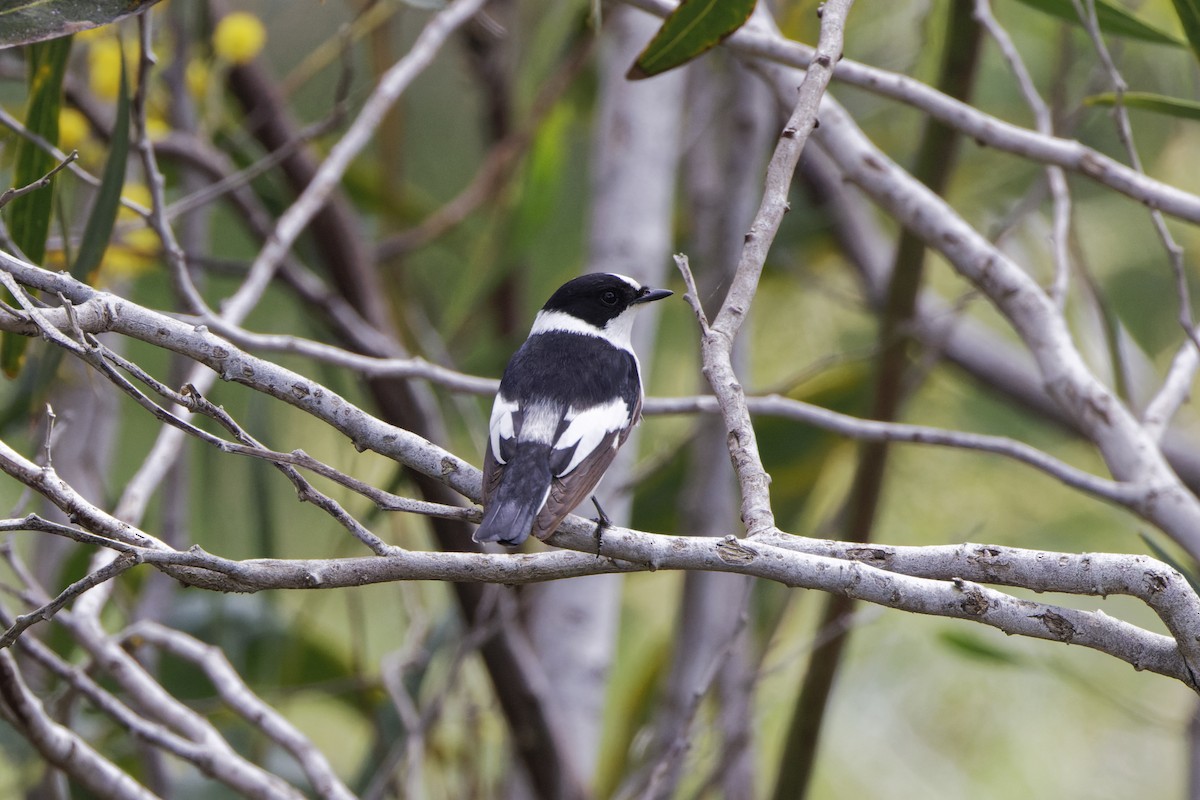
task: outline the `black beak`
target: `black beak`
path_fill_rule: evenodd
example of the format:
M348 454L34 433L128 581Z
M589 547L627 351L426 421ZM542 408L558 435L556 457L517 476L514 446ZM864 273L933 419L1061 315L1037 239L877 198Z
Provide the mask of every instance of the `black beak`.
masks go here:
M653 302L671 296L674 292L664 289L652 289L644 286L638 297L633 300L631 304L639 304Z

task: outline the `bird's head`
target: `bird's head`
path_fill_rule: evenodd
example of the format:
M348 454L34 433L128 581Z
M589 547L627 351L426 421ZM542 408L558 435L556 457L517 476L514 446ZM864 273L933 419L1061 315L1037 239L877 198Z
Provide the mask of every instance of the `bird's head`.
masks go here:
M671 290L647 288L631 277L613 273L591 273L568 281L551 296L538 315L532 333L548 332L552 330L568 330L593 335L600 335L628 348L629 336L635 312L646 304L672 295Z

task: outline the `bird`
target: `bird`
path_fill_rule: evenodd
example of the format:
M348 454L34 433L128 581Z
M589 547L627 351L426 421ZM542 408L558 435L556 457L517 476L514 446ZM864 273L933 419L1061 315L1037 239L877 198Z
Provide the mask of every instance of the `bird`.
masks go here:
M553 293L535 317L528 337L507 363L491 411L483 472L484 516L473 537L476 542L495 542L515 548L532 534L543 541L554 533L566 516L594 490L641 416L643 389L639 361L632 347L631 333L635 315L649 303L671 296L672 291L647 287L630 277L615 273L589 273L568 281ZM608 520L597 502L599 531Z

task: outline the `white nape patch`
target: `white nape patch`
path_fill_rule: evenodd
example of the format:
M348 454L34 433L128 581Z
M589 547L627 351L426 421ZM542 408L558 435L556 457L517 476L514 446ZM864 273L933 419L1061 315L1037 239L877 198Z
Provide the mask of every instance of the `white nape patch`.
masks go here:
M598 448L607 435L621 430L628 426L630 421L630 409L623 399L617 398L607 403L578 410L573 407L569 409L565 418L570 423L554 444L555 450L563 450L576 446L571 460L558 477L566 476Z
M494 402L489 424L490 445L493 457L498 464L506 464L501 454L500 443L501 439L511 439L514 435L514 428L513 413L518 410L519 405L516 401L510 400L498 393Z
M640 291L643 287L643 285L632 277L618 273L607 273L626 282L634 289Z

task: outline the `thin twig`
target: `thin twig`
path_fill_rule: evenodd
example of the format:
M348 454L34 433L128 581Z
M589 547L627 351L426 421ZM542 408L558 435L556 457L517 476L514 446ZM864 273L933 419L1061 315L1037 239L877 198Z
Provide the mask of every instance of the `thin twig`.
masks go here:
M10 652L0 650L0 698L9 711L8 717L15 724L22 735L41 755L47 762L63 770L96 795L121 800L156 800L156 796L136 781L118 766L101 755L80 735L52 719L25 681L14 657Z
M180 246L166 215L165 180L158 166L153 146L147 131L146 107L151 69L156 61L153 51L151 23L154 15L140 14L138 18L140 53L138 64L138 82L131 101L134 136L134 146L140 157L146 183L152 197L151 210L148 221L160 240L169 267L173 285L186 307L194 313L203 314L208 311L208 306L192 279L186 254Z
M49 186L55 175L75 162L78 158L78 150L72 150L67 156L41 178L23 187L6 189L0 196L0 208L2 208L14 199Z
M241 291L223 307L227 315L242 319L246 305L255 303L273 277L277 267L305 227L324 206L330 194L339 184L351 162L368 143L392 105L433 59L449 36L483 7L487 0L456 0L433 17L419 35L408 53L384 74L350 127L337 143L301 195L279 218L274 232L251 266L249 276Z
M1050 294L1060 311L1065 307L1070 275L1069 241L1071 214L1071 200L1063 167L1048 164L1045 170L1053 204L1053 223L1051 241L1055 268ZM1048 106L1040 95L1026 66L1011 38L992 13L989 0L975 0L975 17L995 41L1016 79L1021 92L1034 115L1036 130L1049 138L1054 135L1052 115Z
M1147 176L1092 148L1072 140L1046 136L985 113L964 102L958 101L917 79L843 58L837 64L835 80L908 105L940 121L985 146L1043 163L1053 164L1088 177L1147 206L1195 223L1200 223L1200 196ZM724 41L723 45L735 53L802 69L807 68L817 55L813 47L781 37L777 31L767 32L747 24ZM623 0L658 16L665 16L678 6L671 0Z
M225 452L269 461L282 470L298 489L302 500L312 502L332 516L378 555L388 555L395 550L365 528L335 501L314 488L292 468L301 467L327 478L367 498L383 511L397 511L457 519L477 519L478 510L409 499L379 489L339 471L299 450L284 454L267 448L252 437L225 411L206 400L193 385L186 385L181 393L173 391L131 362L92 340L93 355L85 359L119 388L159 420ZM229 442L205 431L153 401L112 369L108 362L125 369L166 399L183 406L190 412L210 417L234 434L241 444Z
M119 638L123 641L152 644L201 668L228 707L291 755L302 768L317 796L334 800L351 800L355 796L338 777L322 752L281 714L255 694L236 671L220 649L202 642L187 634L151 621L142 621L126 629Z
M742 520L750 536L774 528L775 522L769 494L770 478L763 465L742 387L732 366L732 346L752 303L767 254L788 207L788 193L802 150L817 122L818 109L837 62L841 58L844 23L853 0L830 0L821 6L821 30L816 55L801 82L795 106L784 128L768 166L763 198L745 241L735 274L720 310L708 328L702 332L701 348L704 373L718 399L729 436L729 449L742 491ZM676 259L681 272L687 273L686 259Z
M20 635L37 623L50 620L73 599L87 591L114 578L141 562L134 550L115 559L70 585L52 600L31 612L17 616L0 637L0 649L10 648Z

